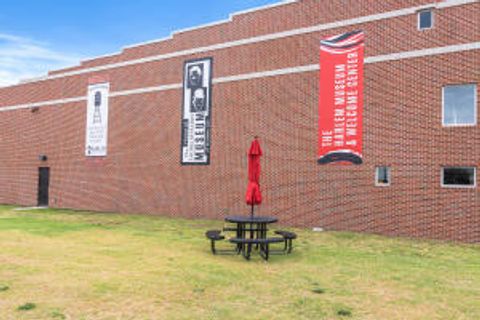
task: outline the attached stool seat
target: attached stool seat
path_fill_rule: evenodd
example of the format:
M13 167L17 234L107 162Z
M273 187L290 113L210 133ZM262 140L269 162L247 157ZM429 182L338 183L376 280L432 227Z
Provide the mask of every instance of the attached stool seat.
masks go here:
M215 243L216 241L220 241L225 239L225 236L221 234L221 231L219 230L208 230L205 235L206 235L207 238L211 240L211 250L213 254L216 254L217 252L215 248Z
M291 253L291 252L293 248L292 241L297 238L297 234L293 232L289 231L282 230L278 230L274 232L276 233L275 234L282 236L285 242L285 246L284 249L285 253Z

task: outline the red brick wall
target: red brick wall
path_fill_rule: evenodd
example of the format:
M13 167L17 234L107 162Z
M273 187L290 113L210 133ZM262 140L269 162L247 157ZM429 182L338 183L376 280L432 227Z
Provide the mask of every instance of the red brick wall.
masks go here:
M477 189L453 189L440 187L440 170L443 165L477 166L480 158L480 130L478 126L465 128L443 128L441 120L441 87L446 84L479 82L480 49L462 52L368 64L365 68L364 164L360 166L320 166L316 164L318 97L318 71L218 84L213 85L213 117L211 166L180 166L181 89L110 98L108 156L102 160L84 157L86 101L43 107L34 114L28 109L0 112L0 203L36 205L38 166L51 167L50 206L108 211L137 212L172 216L222 218L224 214L247 213L248 209L243 200L246 187L246 151L253 136L259 134L264 151L261 181L265 199L257 213L277 215L284 224L309 227L319 226L331 229L476 242L480 242L480 197ZM37 82L0 89L0 107L56 99L86 96L88 77L108 74L112 92L182 82L183 61L196 57L212 56L214 60L214 78L318 63L318 41L324 36L362 28L366 33L366 55L371 56L479 41L480 37L480 3L436 10L434 29L418 32L415 14L405 16L199 54ZM86 62L77 69L192 48L425 4L430 1L348 1L323 1L306 0L296 3L236 16L229 23L177 34L170 41L129 48L119 55ZM392 185L384 188L374 187L374 170L376 165L389 165L392 169ZM47 154L49 159L45 164L37 160L38 154Z

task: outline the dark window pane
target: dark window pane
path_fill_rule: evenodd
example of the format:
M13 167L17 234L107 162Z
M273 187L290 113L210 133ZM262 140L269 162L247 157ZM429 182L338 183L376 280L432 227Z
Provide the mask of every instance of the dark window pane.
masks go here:
M475 185L475 168L444 168L443 171L444 172L443 177L443 185L447 185L472 186Z
M419 28L422 29L431 28L433 20L432 19L432 11L430 10L426 10L428 11L421 11L419 14Z
M377 183L380 184L388 184L389 182L389 167L378 167L376 168L377 172Z

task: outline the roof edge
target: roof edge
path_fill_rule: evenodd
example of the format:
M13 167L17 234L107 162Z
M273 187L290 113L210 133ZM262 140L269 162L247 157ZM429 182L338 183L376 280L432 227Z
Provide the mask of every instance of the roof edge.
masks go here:
M172 31L170 35L165 37L160 38L137 43L121 47L123 49L129 49L133 48L162 42L167 41L173 39L174 35L205 28L227 23L232 22L233 17L254 12L264 10L289 4L298 2L301 0L283 0L280 2L266 5L252 8L231 13L227 19L218 20L195 26L189 27L184 28Z

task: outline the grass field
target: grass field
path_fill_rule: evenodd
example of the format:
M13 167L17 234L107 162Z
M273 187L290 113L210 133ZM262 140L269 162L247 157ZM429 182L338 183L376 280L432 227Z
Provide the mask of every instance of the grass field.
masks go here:
M480 319L480 246L449 244L346 233L316 233L298 229L299 239L292 255L273 256L267 264L256 255L249 263L239 256L213 256L204 235L206 229L222 227L222 221L172 219L131 215L105 214L59 210L14 211L12 207L2 206L0 210L0 319L276 319Z

